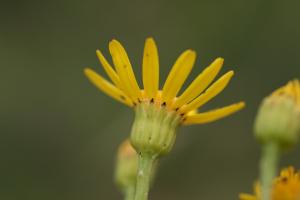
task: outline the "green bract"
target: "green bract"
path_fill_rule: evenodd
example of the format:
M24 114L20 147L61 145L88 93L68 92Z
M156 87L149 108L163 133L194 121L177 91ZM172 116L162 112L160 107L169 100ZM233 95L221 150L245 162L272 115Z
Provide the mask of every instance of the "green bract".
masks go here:
M288 148L293 146L298 140L300 128L300 111L293 99L288 96L270 96L265 99L260 107L257 117L256 116L255 129L256 137L262 142L264 143L269 141L273 141L278 143L283 148Z
M137 105L135 112L136 112L134 123L132 128L131 137L131 142L134 147L139 153L144 154L149 154L155 156L160 156L168 153L172 148L176 138L176 129L179 124L181 117L174 111L169 111L163 107L159 107L155 105L150 103L151 104L141 104Z

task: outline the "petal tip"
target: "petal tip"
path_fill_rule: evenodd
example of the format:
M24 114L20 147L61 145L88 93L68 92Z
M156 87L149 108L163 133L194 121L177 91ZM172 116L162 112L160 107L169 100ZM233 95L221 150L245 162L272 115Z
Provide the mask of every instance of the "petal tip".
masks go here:
M215 60L220 63L221 63L221 66L224 62L224 58L220 57L219 57Z
M155 41L153 37L148 37L147 39L146 37L146 42L153 42L154 44Z
M148 37L145 41L145 47L148 46L148 48L151 47L153 48L154 46L156 49L156 45L155 41L152 37Z
M234 71L232 70L231 70L227 73L228 75L228 76L232 77L234 75Z
M116 39L112 39L109 43L109 48L110 48L116 45L120 45L120 44Z
M103 58L104 57L102 53L98 48L96 51L96 56L100 59L100 63Z
M186 51L188 56L191 56L194 60L196 57L196 51L191 49L189 49Z
M240 102L235 105L239 108L239 110L244 108L246 105L247 104L243 101Z
M87 76L93 72L93 70L91 68L87 67L83 69L83 73Z

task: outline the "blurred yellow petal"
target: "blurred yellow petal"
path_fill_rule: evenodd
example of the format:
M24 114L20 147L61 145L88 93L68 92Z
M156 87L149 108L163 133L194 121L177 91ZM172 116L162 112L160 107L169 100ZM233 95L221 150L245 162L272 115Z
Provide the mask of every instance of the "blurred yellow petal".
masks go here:
M298 104L299 107L300 105L300 85L299 80L294 80L295 95L297 104Z
M292 178L294 176L295 172L295 171L294 167L290 166L290 167L285 168L281 170L279 180L278 178L279 182L284 178Z
M285 92L290 95L293 96L294 92L294 85L293 81L289 81L287 84L286 89L285 87Z
M271 200L299 200L300 198L300 179L299 172L296 172L294 168L291 166L281 170L280 175L274 178L272 182L271 193ZM241 194L240 196L240 200L261 200L262 198L261 187L258 182L257 184L256 182L254 190L254 195L245 194Z
M262 198L261 197L261 190L260 186L258 182L257 181L254 185L254 189L255 195L257 198L258 199Z
M120 81L119 77L115 71L108 62L103 55L100 50L97 50L96 53L97 56L104 69L111 80L119 89L120 87Z
M282 96L280 95L288 96L293 99L293 100L299 108L300 104L300 85L299 80L295 79L297 80L289 81L285 86L278 88L280 89L275 90L271 95L272 96Z
M182 95L178 97L173 106L173 108L178 108L185 104L189 103L192 100L197 97L200 93L204 91L207 87L214 79L222 67L224 61L223 58L218 58L201 73L196 78L183 93Z
M234 72L232 71L230 71L228 72L220 78L214 83L202 94L195 99L190 103L185 106L183 106L180 110L181 113L186 113L190 111L198 108L203 105L210 100L220 93L227 85L234 74Z
M182 53L176 61L171 70L163 87L162 98L163 101L167 103L174 98L179 91L190 72L194 64L196 58L196 54L194 51L190 50L186 50L186 51Z
M258 200L255 196L247 194L242 193L242 194L239 195L239 199L242 200Z
M137 82L130 62L126 52L122 45L117 41L116 40L112 40L109 44L109 49L112 56L113 61L120 79L122 87L125 91L125 93L131 97L136 101L138 101L138 99L141 99L141 94L140 89Z
M145 43L143 61L143 82L144 88L146 95L149 99L154 98L155 98L157 92L159 88L159 60L157 47L153 38L148 38Z
M210 111L198 114L187 116L183 124L187 125L190 124L201 124L211 122L225 117L236 112L241 109L245 106L245 104L244 102L240 102L240 103L233 104L228 106Z
M98 88L108 95L117 100L129 106L133 106L132 102L121 90L117 88L106 80L101 76L94 71L88 68L87 68L83 70L85 74L92 83Z

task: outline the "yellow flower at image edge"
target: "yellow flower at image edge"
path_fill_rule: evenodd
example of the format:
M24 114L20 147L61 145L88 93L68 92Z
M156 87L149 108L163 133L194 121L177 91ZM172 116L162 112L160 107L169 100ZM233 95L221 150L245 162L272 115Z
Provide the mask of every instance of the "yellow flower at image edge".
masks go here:
M278 177L274 179L271 191L271 200L300 200L300 176L299 172L295 172L294 168L293 167L289 167L287 168L282 170L279 177ZM255 184L255 193L254 195L246 194L240 194L240 200L261 200L261 193L259 184Z
M184 92L177 96L181 88L192 69L196 58L196 53L192 50L187 50L182 53L176 61L171 70L161 90L159 88L159 62L158 51L155 43L152 38L148 38L145 43L142 69L143 77L143 83L144 89L140 89L135 77L132 67L126 52L122 45L117 40L112 40L109 44L109 49L115 68L112 67L99 50L96 51L98 58L111 81L111 83L90 68L86 68L84 71L86 75L92 83L106 94L123 103L131 107L134 107L141 104L149 105L153 105L158 108L164 108L168 111L175 112L179 119L179 123L184 125L195 124L208 123L227 116L239 110L244 107L244 102L241 102L207 112L199 113L195 111L213 98L218 94L226 87L234 73L233 71L229 71L212 84L211 84L223 65L223 58L218 58L201 73L196 78L187 88Z

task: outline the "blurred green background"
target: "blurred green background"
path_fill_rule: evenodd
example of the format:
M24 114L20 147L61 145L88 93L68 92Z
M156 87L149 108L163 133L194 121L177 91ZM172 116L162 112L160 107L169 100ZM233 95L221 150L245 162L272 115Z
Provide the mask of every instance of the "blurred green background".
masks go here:
M116 0L107 1L93 0L14 1L0 0L0 102L1 130L0 199L7 200L21 199L26 200L79 200L122 199L112 180L116 148L121 141L128 136L133 118L133 111L106 96L89 83L83 74L83 67L90 66L103 73L94 52L98 47L108 56L108 42L115 37L124 44L132 61L136 73L140 81L142 52L145 38L153 35L159 47L162 83L176 58L184 49L191 48L197 50L198 58L188 83L215 58L219 56L226 58L222 73L232 69L237 73L228 88L209 104L207 108L218 107L242 100L247 102L246 109L230 117L210 124L185 127L180 129L175 147L169 156L161 160L158 176L151 193L151 199L161 200L236 199L239 192L252 192L252 182L257 178L257 164L259 156L259 146L252 137L252 124L258 105L262 98L291 79L300 76L300 60L298 59L300 50L299 1L244 0L150 1L136 0L132 1ZM291 164L300 167L299 148L285 156L281 166Z

